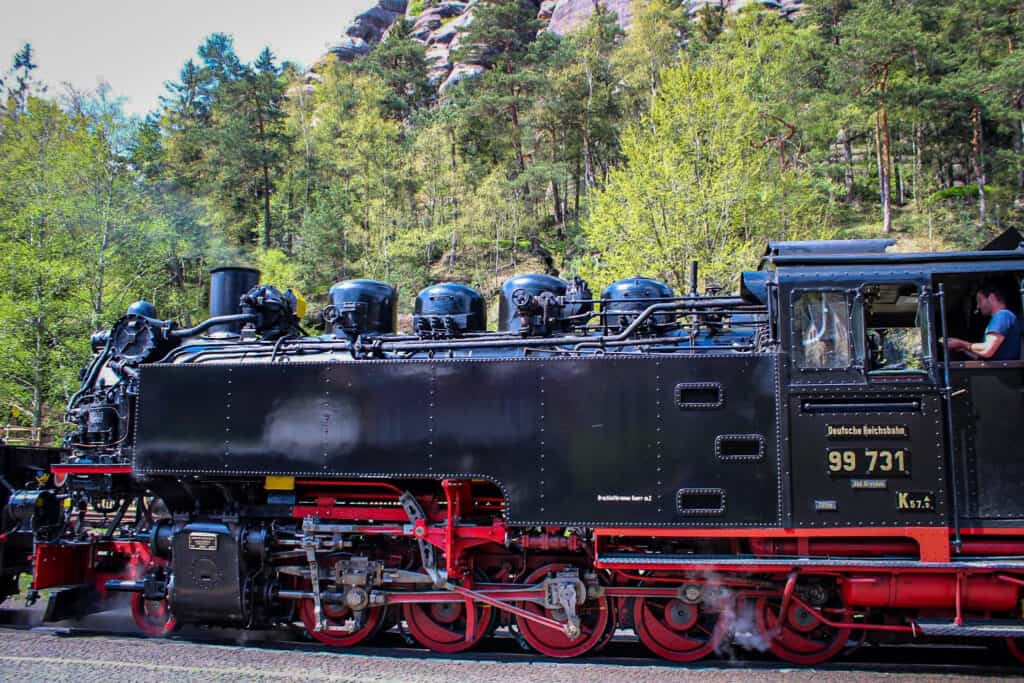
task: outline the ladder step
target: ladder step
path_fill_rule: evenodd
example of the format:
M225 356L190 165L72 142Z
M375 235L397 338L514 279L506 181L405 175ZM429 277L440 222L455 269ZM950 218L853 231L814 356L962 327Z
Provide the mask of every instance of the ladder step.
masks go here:
M802 566L823 567L833 566L889 569L894 568L1024 570L1024 560L1016 558L980 558L976 560L959 560L948 562L924 562L903 558L838 558L834 557L802 558L787 556L776 556L722 555L718 556L683 554L625 553L612 552L598 554L597 567L628 565L652 567L671 565L682 565L697 566L710 565L748 569L764 566L775 567L779 566L798 567Z
M1024 637L1024 622L1015 620L991 620L979 621L965 620L962 625L942 619L919 619L916 623L919 629L923 634L931 636L960 636L1005 638L1010 637Z

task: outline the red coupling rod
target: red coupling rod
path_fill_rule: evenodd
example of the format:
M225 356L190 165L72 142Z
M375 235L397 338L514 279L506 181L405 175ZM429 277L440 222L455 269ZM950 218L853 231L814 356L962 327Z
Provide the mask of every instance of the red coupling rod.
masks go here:
M565 634L572 639L566 629L569 624L564 624L558 621L529 611L490 597L482 593L451 584L445 584L446 588L470 600L477 600L486 604L505 611L533 622L539 625L553 629Z

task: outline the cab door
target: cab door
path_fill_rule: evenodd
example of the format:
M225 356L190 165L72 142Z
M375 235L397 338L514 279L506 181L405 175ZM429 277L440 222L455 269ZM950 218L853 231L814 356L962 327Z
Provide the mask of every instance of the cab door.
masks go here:
M1020 482L1024 480L1024 447L1022 441L1021 423L1024 418L1024 361L998 361L958 360L954 354L949 364L953 434L950 445L957 479L961 524L989 525L1024 519L1024 497L1020 490ZM974 290L983 279L1000 281L1008 308L1021 318L1021 274L1004 273L973 273L940 277L945 293L945 311L949 336L979 341L983 337L986 321L975 309Z

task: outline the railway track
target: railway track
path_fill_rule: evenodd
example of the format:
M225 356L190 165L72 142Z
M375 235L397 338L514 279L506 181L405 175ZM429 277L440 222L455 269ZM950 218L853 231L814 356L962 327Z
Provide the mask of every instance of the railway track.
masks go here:
M805 680L816 683L835 677L858 676L858 681L901 674L946 680L957 678L1024 679L1024 671L999 649L983 645L873 645L856 648L830 662L803 670L754 651L741 650L687 665L676 665L652 656L632 635L617 635L605 649L596 655L570 660L552 660L524 650L518 639L504 629L472 651L451 655L439 655L423 649L397 628L381 634L369 645L334 650L309 640L300 632L189 628L164 639L150 639L136 633L126 611L106 612L86 618L81 622L39 626L31 616L32 610L7 610L0 622L8 647L14 637L32 652L32 656L44 663L67 659L75 666L100 667L108 652L127 652L129 657L116 656L116 672L126 667L125 678L138 678L132 667L187 678L189 663L181 664L181 653L188 652L190 657L210 658L211 665L224 659L226 650L234 653L226 659L240 658L253 664L269 661L317 662L324 656L347 658L337 669L344 672L353 661L359 670L390 672L384 678L390 680L472 680L519 677L523 680L593 679L598 680L642 680L657 672L659 679L700 680L705 683L721 676L730 681L742 674L744 680ZM4 666L6 648L0 648L0 671ZM523 667L537 676L520 677ZM76 653L74 657L64 657L64 651ZM146 653L153 653L154 661L146 660Z

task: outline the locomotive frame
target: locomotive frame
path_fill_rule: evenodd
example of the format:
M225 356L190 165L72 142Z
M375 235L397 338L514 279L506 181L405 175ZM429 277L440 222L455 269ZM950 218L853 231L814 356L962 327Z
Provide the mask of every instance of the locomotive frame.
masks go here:
M297 300L239 273L237 291L211 293L211 320L190 330L134 312L96 341L97 354L68 413L77 426L65 462L52 468L62 488L24 495L66 500L62 519L21 512L22 529L52 529L35 540L34 588L71 585L100 593L129 591L139 627L158 635L184 623L247 626L301 622L311 637L331 646L354 646L400 620L418 642L441 653L467 650L500 626L509 626L537 652L561 658L601 649L617 628L631 627L651 651L672 661L693 661L729 647L732 624L745 613L754 618L761 646L787 661L809 665L830 659L856 640L937 636L998 638L1023 659L1024 501L1013 489L1024 469L1012 432L1024 402L1024 362L956 361L941 342L950 335L979 337L982 323L971 311L972 289L982 277L1003 279L1009 307L1020 316L1024 249L916 254L889 253L890 240L770 243L758 271L742 273L739 296L673 294L663 285L634 277L593 300L584 285L528 276L503 293L500 331L483 331L481 302L464 288L440 285L420 295L414 334L393 332L394 292L382 283L337 285L327 319L334 332L310 337L297 326ZM102 534L90 529L86 517L101 503L112 516ZM216 275L231 287L232 272Z

